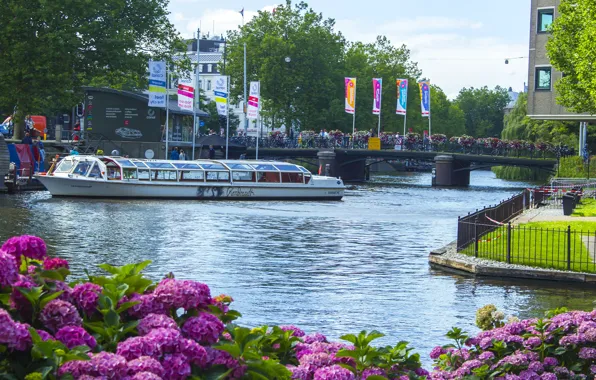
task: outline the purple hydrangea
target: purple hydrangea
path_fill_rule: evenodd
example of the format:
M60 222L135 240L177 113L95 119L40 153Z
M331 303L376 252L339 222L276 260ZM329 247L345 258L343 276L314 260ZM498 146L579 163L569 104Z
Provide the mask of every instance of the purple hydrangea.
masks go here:
M32 310L31 303L27 299L17 288L31 289L37 285L29 276L18 275L18 280L13 283L13 288L10 299L11 306L20 312L20 313L25 314L30 317Z
M154 294L144 294L146 295L133 294L129 299L125 297L121 302L140 302L128 309L128 313L134 318L141 319L150 314L167 314L167 307L158 301Z
M299 337L304 337L305 335L304 331L297 327L292 325L282 325L284 326L279 326L282 331L293 331L292 336Z
M183 337L179 330L175 329L167 328L158 328L153 330L148 334L144 337L147 341L152 342L157 345L163 354L170 353L174 353L178 352L179 344Z
M140 372L131 377L131 380L162 380L162 377L159 376L151 372Z
M91 283L85 283L81 284L77 284L73 289L71 297L75 305L83 312L88 315L89 315L96 311L98 304L99 295L102 291L101 286Z
M223 323L215 316L211 314L202 312L198 316L189 318L182 327L182 332L188 337L202 344L213 344L217 342L225 327Z
M484 352L478 356L478 359L483 361L490 360L494 359L495 356L493 352L487 351Z
M8 348L13 350L20 351L25 351L31 348L32 344L31 336L29 330L30 326L27 324L16 322L14 322L12 326L12 338L10 342L8 342Z
M526 339L524 343L523 343L526 348L531 349L538 347L542 344L542 340L538 337L531 337L527 339Z
M71 303L57 299L49 302L41 312L39 318L43 325L50 331L55 332L65 326L79 326L82 324L82 320L77 310Z
M331 366L317 369L314 374L313 380L355 380L356 378L353 372L349 370L338 365Z
M303 342L307 344L311 344L317 342L328 343L327 339L323 334L319 333L314 333L303 337Z
M191 373L191 367L189 362L185 355L181 354L169 354L164 357L162 364L164 371L164 378L171 380L185 380Z
M443 347L438 346L434 348L433 348L430 353L430 358L435 360L439 358L439 357L447 352Z
M578 354L579 358L583 359L590 360L596 359L596 348L586 347L582 347L579 352Z
M553 367L558 365L558 361L556 358L552 357L545 357L543 361L544 365L547 366Z
M0 248L0 268L3 268L0 272L0 286L12 286L18 279L18 266L15 257L4 251Z
M156 299L165 306L171 309L177 309L182 308L186 310L195 308L204 309L213 303L210 294L210 290L208 286L202 283L194 281L170 279L169 278L161 281L157 286L154 292Z
M204 347L206 351L208 356L208 360L207 364L205 368L212 366L222 365L228 368L232 368L237 366L238 362L227 352L209 347Z
M149 314L140 321L137 327L137 329L140 335L146 335L152 330L156 328L170 328L179 330L179 328L175 321L171 317L161 314Z
M191 363L201 368L206 368L208 364L209 360L209 356L206 349L193 340L189 339L182 339L180 342L178 351L186 356Z
M132 337L118 343L116 353L128 360L132 360L144 357L151 357L157 359L161 356L161 351L159 345L156 340L149 339L143 336L144 337Z
M164 377L164 370L162 365L155 359L148 356L142 356L137 359L132 360L127 363L128 371L128 375L131 376L141 373L151 373L160 377Z
M47 254L47 250L45 242L39 237L28 235L21 235L23 236L14 237L7 240L0 249L16 258L19 263L22 255L30 259L43 260Z
M73 360L75 361L69 361L63 364L58 370L58 376L61 377L67 374L71 374L75 379L77 379L84 375L88 375L88 374L92 373L92 368L91 361Z
M94 337L89 334L84 328L77 326L64 326L57 331L55 335L56 339L63 343L67 348L71 349L77 346L85 345L93 350L96 347L97 343Z
M47 332L43 330L36 330L36 331L40 337L42 341L54 340L54 337L50 334Z
M544 373L542 373L540 377L541 380L556 380L558 379L556 375L554 373L546 372Z
M128 371L127 362L125 358L119 355L107 352L101 352L94 355L91 359L91 367L94 374L113 379L119 379L125 377Z
M533 361L528 365L528 369L539 374L543 372L544 370L544 364L538 361Z
M43 262L43 269L46 270L55 270L61 268L69 269L69 265L68 261L63 259L57 258L46 258Z
M386 372L382 369L372 367L374 368L368 368L363 371L361 376L361 380L365 380L370 376L381 376L386 377Z
M297 380L309 380L311 379L311 375L309 369L305 366L299 365L301 366L288 366L288 371L289 369L292 374L290 379Z
M62 281L54 281L50 283L55 287L55 291L60 291L64 292L58 297L58 299L72 303L72 293L73 289L66 283Z

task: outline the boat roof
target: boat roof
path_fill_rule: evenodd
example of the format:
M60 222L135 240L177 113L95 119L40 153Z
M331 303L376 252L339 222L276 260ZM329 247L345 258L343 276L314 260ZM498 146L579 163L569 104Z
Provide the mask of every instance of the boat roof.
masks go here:
M271 171L296 172L311 173L307 169L299 165L280 161L252 160L180 160L142 159L114 156L75 155L65 157L79 160L84 159L95 159L103 161L111 161L124 168L160 169L165 170L171 169L186 170L210 170L215 171L219 170L224 171L232 170L243 171Z

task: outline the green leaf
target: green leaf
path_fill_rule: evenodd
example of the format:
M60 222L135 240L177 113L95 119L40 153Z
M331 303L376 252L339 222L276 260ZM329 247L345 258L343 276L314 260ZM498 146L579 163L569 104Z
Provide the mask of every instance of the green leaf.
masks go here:
M43 287L35 287L30 289L19 287L14 287L20 292L21 292L30 303L32 305L37 305L37 303L43 291Z
M367 380L387 380L387 377L382 376L378 375L372 375L367 377Z
M151 260L148 260L135 264L134 270L134 274L138 274L143 271L146 267L150 265L152 262Z
M347 334L339 337L341 338L339 339L343 340L348 341L354 344L358 341L358 338L353 334Z
M55 270L45 270L40 273L40 274L43 278L60 281L64 281L65 279L65 277L59 272Z
M360 357L359 353L354 350L353 350L342 349L338 351L335 356L338 357L348 357L356 359Z
M215 346L214 348L228 353L234 357L237 358L241 355L241 351L239 346L235 344L222 344L224 345Z
M42 309L51 301L59 297L65 291L59 291L54 293L48 294L42 297L40 301L40 309Z
M121 269L108 264L101 264L97 266L110 274L117 275L121 273Z
M106 323L106 326L113 327L117 327L120 323L120 317L118 313L114 310L110 310L105 314L104 319Z
M4 305L10 305L10 294L0 294L0 303Z
M126 302L122 303L118 309L115 311L120 314L125 311L136 305L140 303L140 301L129 301L131 302Z

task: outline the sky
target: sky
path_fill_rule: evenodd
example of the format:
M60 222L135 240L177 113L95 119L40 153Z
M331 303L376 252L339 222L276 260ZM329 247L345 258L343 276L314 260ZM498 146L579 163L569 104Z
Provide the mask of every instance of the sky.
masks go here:
M385 35L397 46L404 44L411 50L412 57L422 71L422 75L443 89L450 98L455 98L463 87L512 87L514 91L522 91L527 80L528 65L530 0L502 0L489 4L482 0L379 0L372 2L357 0L311 0L306 2L316 11L322 13L324 17L336 19L336 28L350 41L373 42L377 35ZM282 0L228 0L221 2L210 0L169 0L170 19L183 37L192 37L200 25L202 33L223 34L229 30L237 28L243 22L239 11L244 8L246 23L261 10L270 11ZM505 64L505 58L519 58L510 60L509 65Z

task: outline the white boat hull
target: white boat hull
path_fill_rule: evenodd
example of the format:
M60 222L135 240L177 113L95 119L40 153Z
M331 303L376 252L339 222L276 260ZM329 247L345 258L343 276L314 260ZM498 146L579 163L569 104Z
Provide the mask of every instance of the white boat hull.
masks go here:
M53 196L74 197L121 198L207 199L212 200L222 199L249 200L293 199L298 200L341 200L344 194L344 189L343 185L321 187L314 184L280 184L200 183L187 183L181 182L167 183L155 181L121 180L108 181L85 178L72 178L41 175L37 177Z

